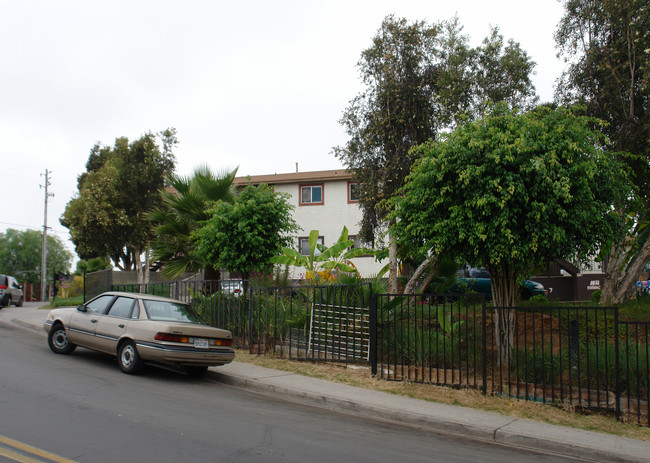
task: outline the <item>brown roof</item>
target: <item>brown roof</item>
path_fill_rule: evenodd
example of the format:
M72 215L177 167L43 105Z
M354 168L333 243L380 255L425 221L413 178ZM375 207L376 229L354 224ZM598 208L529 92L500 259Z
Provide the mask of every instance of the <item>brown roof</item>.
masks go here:
M262 183L271 185L278 184L299 183L316 182L336 180L352 180L352 173L345 169L339 169L337 170L330 170L306 172L275 174L263 175L240 177L236 177L233 182L234 185L246 185L249 181L255 185Z

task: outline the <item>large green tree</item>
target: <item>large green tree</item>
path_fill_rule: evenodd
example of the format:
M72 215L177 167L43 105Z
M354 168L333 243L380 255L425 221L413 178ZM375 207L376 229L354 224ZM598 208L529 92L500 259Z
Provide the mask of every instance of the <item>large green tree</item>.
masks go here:
M630 167L639 200L634 209L627 212L631 218L628 237L611 246L605 260L606 277L602 292L602 301L609 303L619 303L633 294L640 271L650 258L650 117L650 4L645 0L564 0L565 14L557 28L555 36L558 49L568 65L556 89L556 100L566 104L577 103L585 105L587 114L608 122L601 130L612 140L612 150L628 153L623 159Z
M334 154L352 171L359 184L357 191L363 213L361 236L364 241L372 242L385 225L390 206L385 200L391 198L402 186L416 157L410 151L411 147L437 137L440 132L456 125L460 120L477 116L491 100L500 101L505 100L513 105L526 105L534 100L534 89L529 77L534 64L515 42L511 42L504 48L503 39L496 30L476 49L470 48L468 37L463 35L457 19L431 24L421 21L410 23L406 20L388 16L384 20L370 47L362 52L358 67L366 89L351 101L341 120L350 138L345 146L334 148ZM389 258L391 287L396 290L397 248L390 237Z
M517 278L528 275L534 268L555 259L570 256L585 258L595 255L603 245L623 232L623 221L615 209L630 196L631 188L623 167L603 148L604 136L592 129L593 119L578 116L563 108L541 107L529 113L518 113L499 105L480 121L463 125L441 141L425 143L416 149L420 158L406 184L394 201L396 218L395 234L408 245L430 254L462 257L467 262L488 269L492 277L492 293L495 306L514 307L518 291ZM511 345L512 312L501 311L495 327L503 346Z
M206 264L215 267L240 272L245 280L249 280L251 272L269 270L272 266L270 259L278 254L283 246L289 246L294 238L292 234L300 230L292 215L293 206L289 202L290 196L285 193L274 192L273 188L264 184L257 186L247 185L232 202L219 201L208 210L209 217L192 236L195 243L194 254Z
M40 282L41 273L43 233L35 230L23 230L8 229L0 234L0 273L12 275L22 282L35 283ZM47 235L47 272L56 271L69 273L73 254L67 250L62 240L56 236Z
M86 166L87 171L78 177L78 193L67 205L60 222L68 228L80 258L110 257L118 268L125 270L140 269L140 255L148 249L152 234L151 225L145 214L160 202L160 191L165 185L165 178L173 172L175 160L172 149L177 142L174 129L168 129L159 134L162 140L162 148L157 144L155 136L150 132L131 142L125 137L117 138L113 147L96 144L91 150Z
M171 279L185 272L205 270L207 279L219 279L218 268L211 265L205 265L204 261L195 254L196 243L191 234L200 228L202 223L210 218L210 206L218 201L232 202L237 193L233 183L237 170L229 171L213 172L206 166L199 166L190 177L173 175L169 180L169 187L161 192L162 198L160 204L149 213L148 218L154 226L155 237L151 243L154 258L162 267L162 273Z

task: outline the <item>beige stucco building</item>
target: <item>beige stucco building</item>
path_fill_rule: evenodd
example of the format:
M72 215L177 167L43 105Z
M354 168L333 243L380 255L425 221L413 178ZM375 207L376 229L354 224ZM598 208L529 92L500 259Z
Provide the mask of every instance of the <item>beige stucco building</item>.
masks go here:
M335 170L290 173L241 177L237 177L233 183L239 186L243 186L250 182L255 185L263 183L273 186L276 191L290 194L290 203L294 208L294 219L302 229L297 236L296 248L303 254L308 254L308 236L311 230L319 230L320 241L326 246L334 244L340 236L343 226L347 227L350 239L354 240L356 246L360 245L358 236L362 214L355 193L356 184L352 180L352 174L345 169ZM377 274L386 263L376 263L374 257L360 257L352 260L362 277L367 277ZM305 269L292 269L292 277L299 277Z

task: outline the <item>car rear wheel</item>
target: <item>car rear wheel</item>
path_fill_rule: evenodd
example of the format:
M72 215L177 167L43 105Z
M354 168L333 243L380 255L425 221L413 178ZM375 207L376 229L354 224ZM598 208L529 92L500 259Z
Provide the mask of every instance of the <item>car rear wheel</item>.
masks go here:
M48 344L50 348L54 353L64 355L69 354L76 349L76 345L70 342L67 336L67 334L63 325L59 323L51 328L48 334Z
M208 370L208 366L185 366L184 368L187 375L193 377L200 377L204 375L205 375Z
M128 374L137 374L142 368L142 361L137 351L135 344L131 341L126 341L119 348L117 357L118 363L122 371Z
M18 301L19 302L16 302L15 306L17 307L21 307L23 304L23 297L20 297Z

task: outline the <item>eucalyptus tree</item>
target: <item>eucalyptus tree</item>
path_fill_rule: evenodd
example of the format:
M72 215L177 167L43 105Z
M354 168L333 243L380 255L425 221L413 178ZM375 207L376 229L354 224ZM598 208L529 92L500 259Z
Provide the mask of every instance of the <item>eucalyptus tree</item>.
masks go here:
M568 64L567 70L562 76L556 89L556 100L568 104L578 103L586 106L586 113L607 122L602 129L612 142L612 150L627 153L621 159L630 166L638 201L633 209L620 212L630 217L628 237L603 250L609 252L605 260L606 276L602 291L602 301L609 303L620 303L634 292L634 285L642 268L650 259L650 151L650 20L650 4L645 0L564 0L565 13L556 30L555 37L558 50Z
M534 101L534 90L529 75L534 65L526 53L514 42L510 41L505 49L503 39L496 28L480 47L472 49L457 19L431 24L421 21L411 22L388 15L383 21L369 48L363 51L358 65L365 90L351 101L341 120L350 138L344 146L334 148L334 153L354 175L363 215L360 234L363 241L371 243L386 229L391 199L402 186L417 155L410 151L412 147L438 137L440 133L454 127L464 120L477 117L490 100L506 100L512 105L527 105ZM397 289L397 245L389 235L389 274L392 290Z

